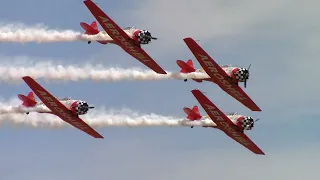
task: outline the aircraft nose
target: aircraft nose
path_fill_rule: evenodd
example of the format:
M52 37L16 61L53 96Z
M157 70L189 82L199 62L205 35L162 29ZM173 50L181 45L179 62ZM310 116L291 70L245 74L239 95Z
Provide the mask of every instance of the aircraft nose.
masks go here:
M250 74L249 75L249 70L248 69L244 69L243 72L244 77L247 79L248 79Z
M83 106L88 107L88 103L84 101L83 104Z
M79 101L78 104L78 112L79 110L78 114L82 114L80 115L85 114L88 112L89 108L89 106L87 102L83 101Z
M243 120L243 124L246 130L251 130L254 126L254 119L252 117L248 116L244 118L246 119Z

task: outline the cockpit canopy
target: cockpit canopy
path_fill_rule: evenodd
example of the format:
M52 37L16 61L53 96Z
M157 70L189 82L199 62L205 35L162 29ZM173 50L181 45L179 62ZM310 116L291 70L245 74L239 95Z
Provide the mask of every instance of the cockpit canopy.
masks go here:
M224 68L231 67L231 65L223 65L220 67Z
M59 98L59 100L64 101L71 100L71 97L66 97L62 98Z
M137 29L133 26L130 27L130 26L126 27L122 30L135 30Z
M225 112L225 114L231 116L239 114L236 112Z

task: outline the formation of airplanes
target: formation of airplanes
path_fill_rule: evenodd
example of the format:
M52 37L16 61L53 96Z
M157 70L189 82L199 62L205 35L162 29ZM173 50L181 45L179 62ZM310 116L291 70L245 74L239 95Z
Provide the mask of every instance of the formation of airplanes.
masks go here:
M246 68L227 66L220 66L194 39L188 37L183 39L189 49L203 69L195 69L192 58L185 62L177 59L176 63L181 69L180 73L188 73L199 72L208 74L208 78L202 79L192 79L200 83L204 81L212 82L219 86L224 91L246 107L253 111L261 111L257 104L247 95L238 84L243 83L245 88L249 79L249 72L250 66ZM91 0L85 0L84 3L95 18L97 20L89 24L81 21L80 26L85 30L84 34L91 35L102 33L106 35L104 40L96 41L101 44L115 44L119 46L130 55L154 71L159 74L167 74L141 47L141 45L149 44L153 40L157 39L147 30L136 29L135 27L121 28ZM82 120L79 116L86 114L94 107L89 105L86 101L80 100L74 100L70 98L57 98L52 95L32 78L28 76L21 77L32 90L27 96L20 94L18 96L21 101L23 107L46 107L50 111L36 111L39 113L49 113L57 116L66 122L84 132L95 138L104 138L100 134ZM265 154L244 132L252 130L255 124L259 119L254 120L251 116L238 115L237 113L225 114L214 104L198 89L190 91L208 115L203 117L200 113L199 107L195 106L191 109L186 107L182 109L187 115L187 120L192 121L200 121L206 119L213 120L214 126L202 126L208 128L213 128L221 130L228 136L249 150L256 154L264 155ZM36 101L34 94L37 95L41 102ZM99 31L98 24L100 24L104 31ZM89 40L88 44L92 43Z

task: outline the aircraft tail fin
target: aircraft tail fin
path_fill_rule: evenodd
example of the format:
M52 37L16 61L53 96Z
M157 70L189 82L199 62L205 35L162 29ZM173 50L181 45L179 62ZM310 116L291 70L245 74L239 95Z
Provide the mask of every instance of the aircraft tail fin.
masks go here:
M90 35L94 35L99 33L99 31L98 26L96 21L93 21L89 26L87 23L83 22L80 23L80 26L85 30L85 34Z
M190 58L187 62L185 62L181 60L177 60L176 62L177 64L181 69L180 73L191 73L196 71L196 68L195 70L193 62ZM200 79L192 79L195 81L200 83L203 81ZM183 80L186 82L187 80L188 79Z
M194 121L195 120L200 120L202 117L199 110L198 106L194 106L192 109L185 107L183 109L184 111L187 115L187 119L190 120Z
M33 92L29 92L27 96L20 94L19 93L18 97L23 103L21 104L26 107L34 107L37 103L35 99L34 93Z
M184 73L188 73L195 72L196 70L194 67L193 61L190 59L186 62L182 61L183 60L178 60L176 61L177 65L181 68L181 71L179 72Z

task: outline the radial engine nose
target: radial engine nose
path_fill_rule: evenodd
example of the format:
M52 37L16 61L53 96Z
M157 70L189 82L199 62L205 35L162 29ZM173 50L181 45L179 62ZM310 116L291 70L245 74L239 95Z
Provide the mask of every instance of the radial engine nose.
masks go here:
M152 36L150 32L151 31L145 30L141 30L137 33L136 37L137 35L138 40L140 43L141 44L149 44L153 38L154 41L155 40L157 40L157 38L153 37Z
M244 129L245 130L251 130L254 126L254 119L252 117L248 116L246 116L242 121L242 126Z
M89 106L87 102L83 101L78 101L76 105L75 110L78 115L82 115L87 113L89 109Z
M238 71L237 70L234 74L236 78L239 82L246 82L249 78L249 70L244 68L239 68Z

